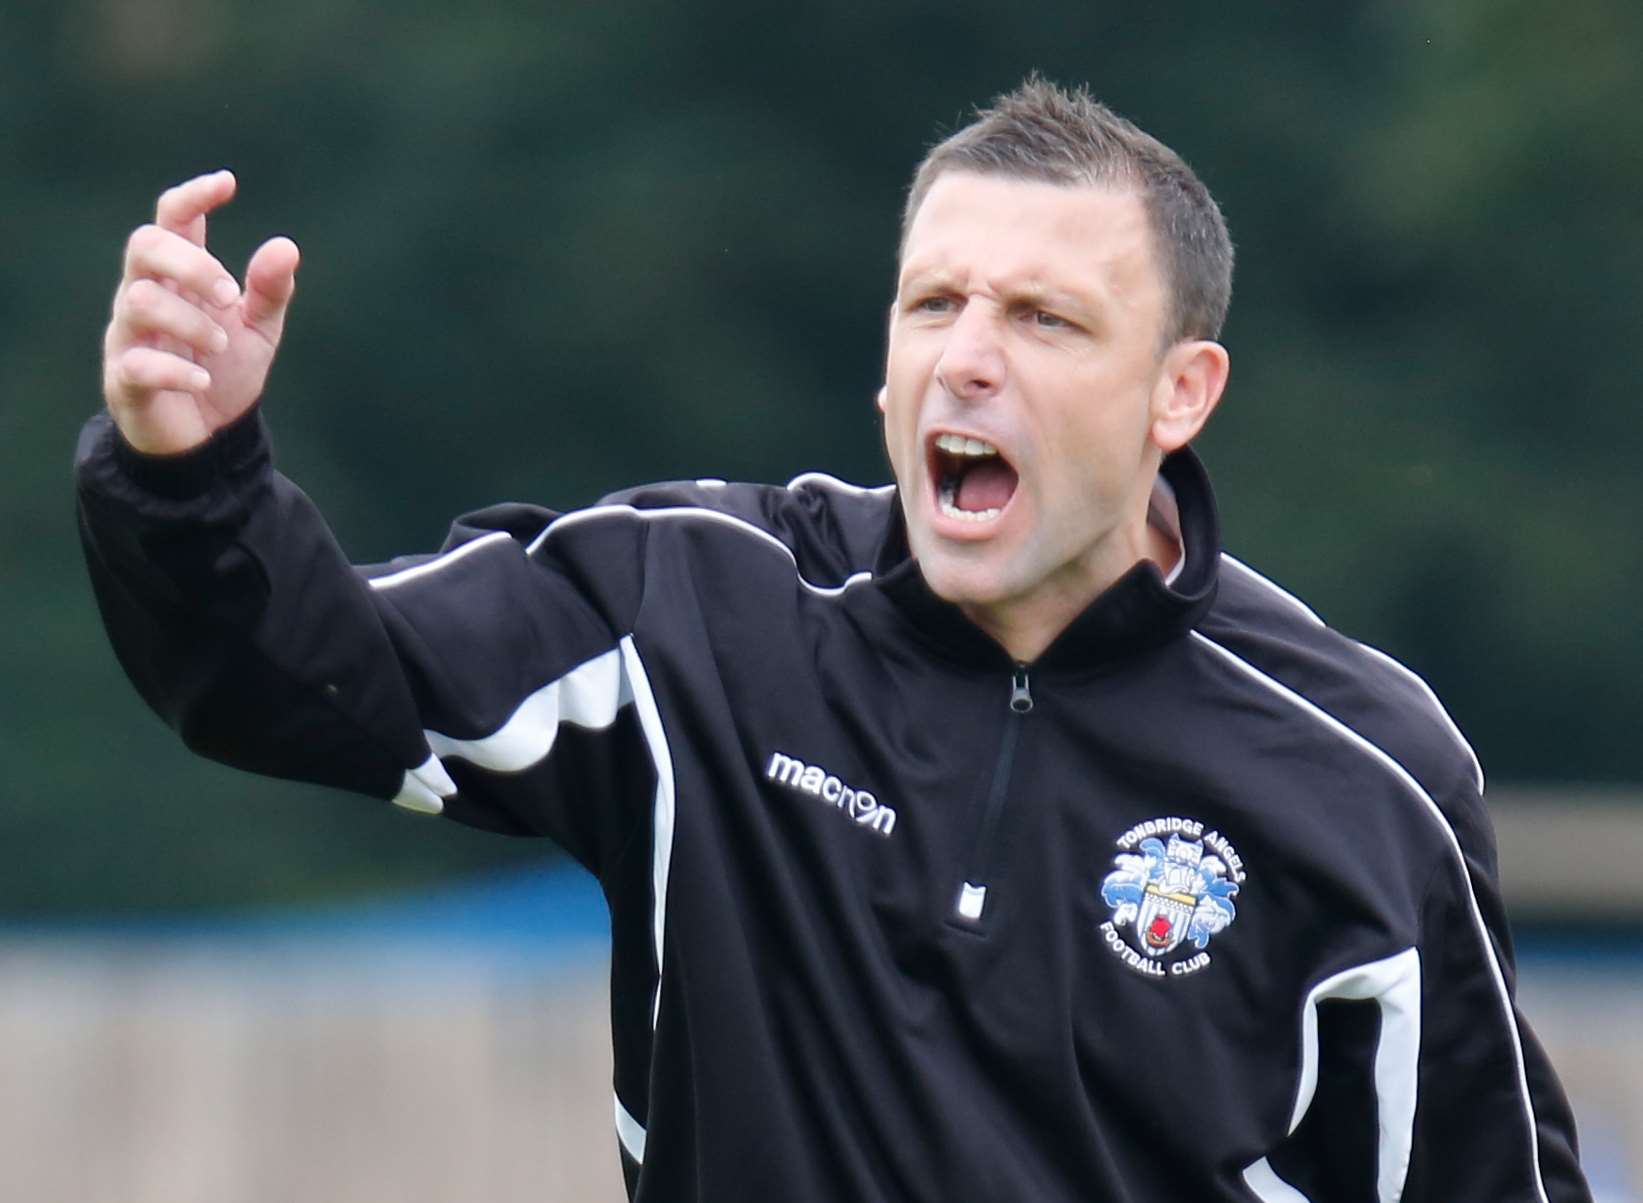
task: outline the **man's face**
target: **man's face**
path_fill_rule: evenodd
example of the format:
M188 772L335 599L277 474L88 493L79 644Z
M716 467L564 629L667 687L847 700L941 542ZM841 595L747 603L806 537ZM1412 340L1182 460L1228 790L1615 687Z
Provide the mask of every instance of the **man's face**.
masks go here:
M1133 190L1045 183L951 171L930 188L908 231L890 324L885 387L880 397L888 454L899 486L912 551L934 593L959 605L990 630L1015 612L1075 612L1146 553L1145 512L1161 451L1151 439L1153 412L1164 387L1159 351L1167 298L1142 200Z

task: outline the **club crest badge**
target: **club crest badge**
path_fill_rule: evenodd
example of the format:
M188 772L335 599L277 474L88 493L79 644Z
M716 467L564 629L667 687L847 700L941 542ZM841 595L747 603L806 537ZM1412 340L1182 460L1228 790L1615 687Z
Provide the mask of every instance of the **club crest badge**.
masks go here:
M1237 913L1233 900L1246 877L1242 861L1232 843L1217 831L1204 832L1202 822L1181 818L1160 818L1138 824L1118 838L1114 869L1103 878L1100 895L1113 913L1099 927L1106 947L1135 973L1154 978L1191 976L1208 966L1211 959L1207 948L1212 938L1231 924Z

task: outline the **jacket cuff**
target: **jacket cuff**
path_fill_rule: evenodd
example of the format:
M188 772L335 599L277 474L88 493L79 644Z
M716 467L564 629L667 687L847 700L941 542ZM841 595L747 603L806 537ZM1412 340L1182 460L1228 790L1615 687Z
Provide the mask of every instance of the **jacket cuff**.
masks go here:
M269 441L260 406L256 405L233 422L221 428L200 446L175 455L154 455L139 451L128 444L116 427L113 431L113 458L119 470L138 488L153 495L171 500L184 500L202 495L220 480L237 475L269 454Z

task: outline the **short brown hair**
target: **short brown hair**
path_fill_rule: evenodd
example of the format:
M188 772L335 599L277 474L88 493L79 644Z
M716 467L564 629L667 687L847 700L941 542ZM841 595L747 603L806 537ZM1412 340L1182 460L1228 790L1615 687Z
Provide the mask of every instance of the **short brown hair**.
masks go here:
M902 249L917 211L937 178L951 170L1071 185L1132 186L1139 192L1152 226L1170 300L1163 338L1166 346L1184 338L1218 338L1230 303L1234 252L1222 214L1208 190L1177 153L1094 99L1084 87L1071 92L1034 75L978 113L973 122L930 149L911 182L902 222Z

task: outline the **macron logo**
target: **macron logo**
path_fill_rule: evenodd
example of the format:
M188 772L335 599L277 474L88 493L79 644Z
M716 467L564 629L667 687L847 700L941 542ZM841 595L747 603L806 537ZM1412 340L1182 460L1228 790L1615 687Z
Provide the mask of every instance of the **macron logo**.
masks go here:
M871 792L851 788L819 766L809 765L778 751L771 756L765 773L768 779L795 791L804 793L835 807L858 825L872 830L885 837L891 836L896 820L896 811L881 804Z

